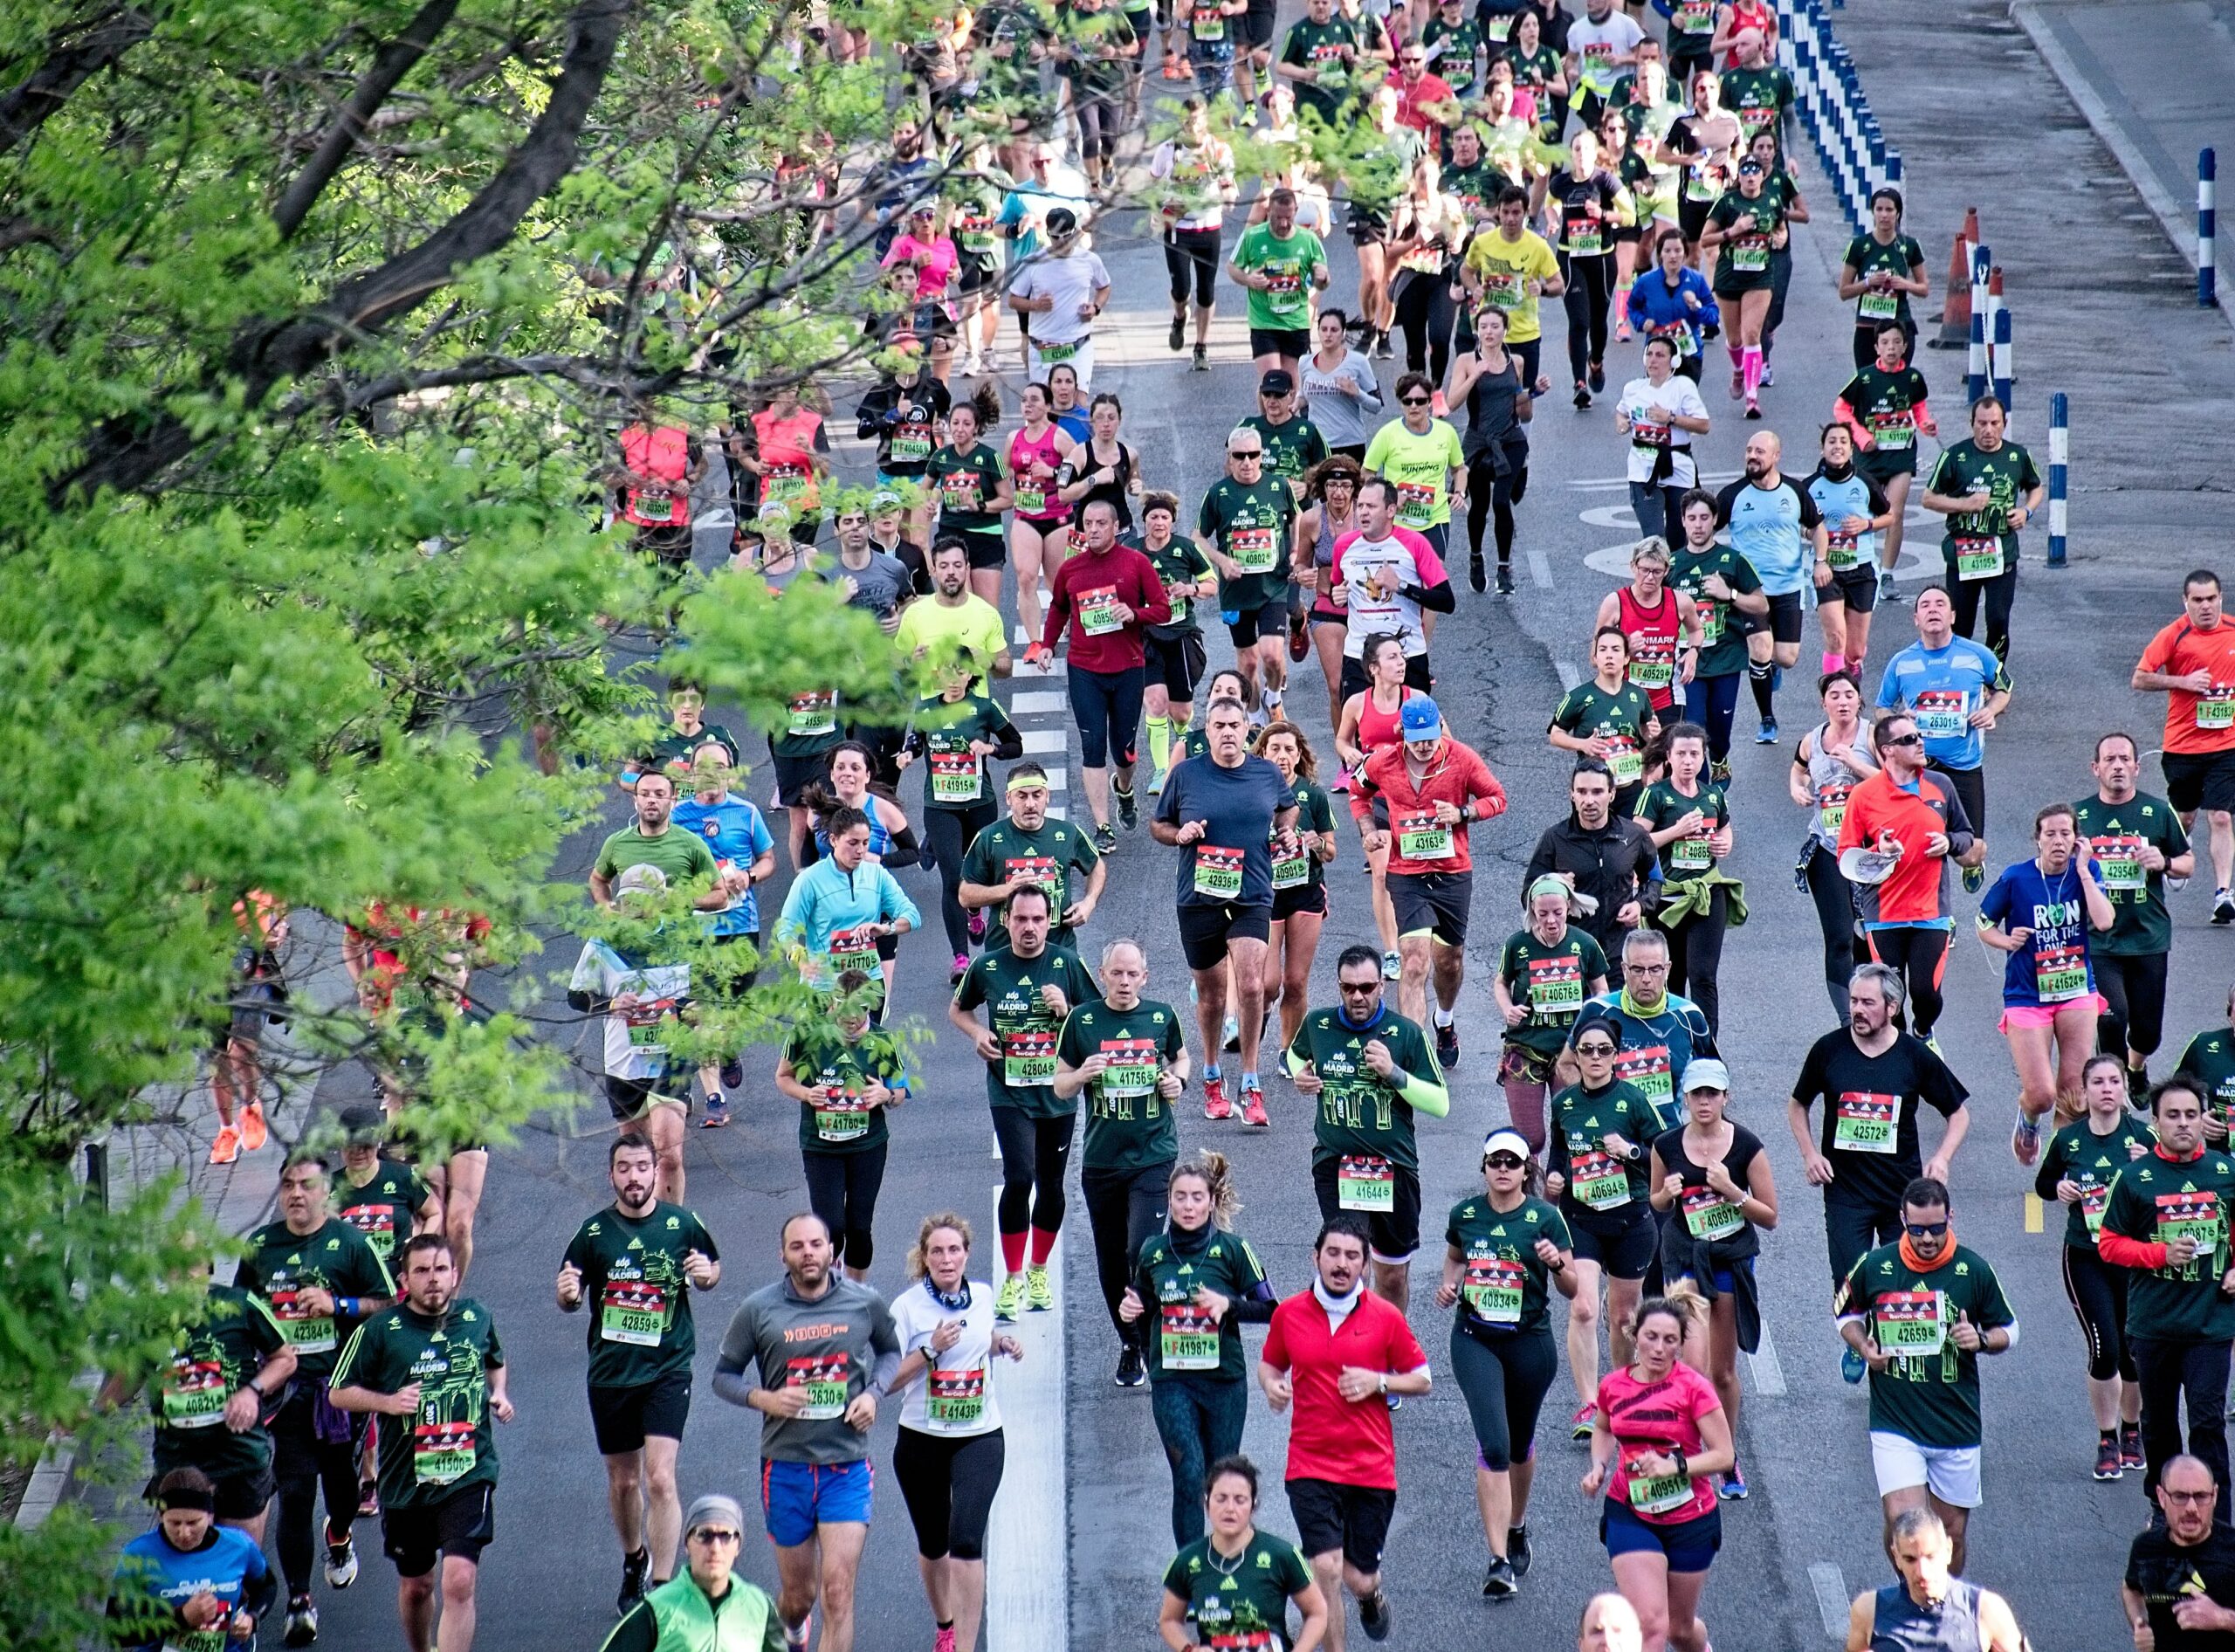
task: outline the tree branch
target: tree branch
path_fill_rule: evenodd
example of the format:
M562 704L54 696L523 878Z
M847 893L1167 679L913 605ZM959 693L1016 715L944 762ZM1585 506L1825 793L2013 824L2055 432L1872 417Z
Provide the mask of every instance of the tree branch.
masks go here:
M0 95L0 154L10 150L30 137L47 118L60 109L85 81L108 66L153 32L155 19L148 12L129 5L112 5L73 26L56 31L50 39L47 57L26 79Z
M272 212L281 239L292 239L328 182L338 173L391 92L424 55L456 13L457 0L429 0L398 37L381 46L349 101L340 112L313 156L290 184Z

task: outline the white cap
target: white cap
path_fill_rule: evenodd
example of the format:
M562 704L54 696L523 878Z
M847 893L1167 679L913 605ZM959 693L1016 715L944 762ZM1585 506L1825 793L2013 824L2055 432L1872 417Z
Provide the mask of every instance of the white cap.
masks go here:
M1492 1130L1485 1139L1482 1147L1482 1157L1486 1160L1494 1153L1503 1152L1510 1153L1527 1162L1532 1156L1531 1150L1524 1138L1516 1131L1508 1126Z
M1719 1059L1703 1057L1691 1060L1684 1069L1681 1077L1681 1090L1688 1094L1696 1091L1712 1091L1728 1094L1732 1088L1727 1065Z

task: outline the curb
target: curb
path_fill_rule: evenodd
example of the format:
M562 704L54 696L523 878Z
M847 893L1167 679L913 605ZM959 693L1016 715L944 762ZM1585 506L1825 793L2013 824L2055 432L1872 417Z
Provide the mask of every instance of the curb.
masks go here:
M18 1531L37 1529L75 1490L74 1470L79 1447L73 1436L58 1435L52 1438L29 1480L12 1523Z

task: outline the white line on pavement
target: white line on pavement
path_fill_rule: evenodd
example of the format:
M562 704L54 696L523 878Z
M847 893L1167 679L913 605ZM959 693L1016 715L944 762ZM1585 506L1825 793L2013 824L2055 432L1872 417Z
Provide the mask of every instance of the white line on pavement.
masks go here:
M1554 582L1549 559L1544 552L1539 549L1530 549L1527 554L1532 579L1538 587L1547 589L1552 589Z
M1067 1451L1064 1400L1063 1242L1060 1237L1047 1263L1059 1296L1055 1311L1024 1314L1008 1328L1027 1350L1021 1362L1001 1362L994 1378L1009 1439L1032 1442L1031 1449L1011 1451L992 1510L987 1535L986 1624L987 1652L1067 1652L1069 1589ZM991 1231L998 1234L998 1186Z
M1030 730L1021 734L1021 750L1027 755L1062 753L1066 746L1065 735L1060 730Z
M1628 485L1628 478L1626 475L1619 477L1571 479L1567 485L1574 488L1587 490L1625 490ZM1699 478L1702 485L1712 485L1738 479L1738 472L1702 472Z
M1783 1397L1787 1392L1785 1379L1774 1342L1768 1327L1765 1324L1760 1330L1758 1349L1749 1357L1755 1393L1759 1397Z
M1564 692L1573 689L1581 679L1581 673L1574 664L1565 659L1561 659L1555 662L1556 670L1562 683Z
M1817 1600L1822 1624L1827 1637L1843 1640L1846 1636L1850 1610L1850 1602L1841 1570L1836 1564L1826 1561L1812 1564L1809 1569L1810 1581Z
M1041 691L1037 692L1019 692L1014 694L1008 709L1012 717L1046 712L1064 711L1068 704L1068 696L1062 692Z

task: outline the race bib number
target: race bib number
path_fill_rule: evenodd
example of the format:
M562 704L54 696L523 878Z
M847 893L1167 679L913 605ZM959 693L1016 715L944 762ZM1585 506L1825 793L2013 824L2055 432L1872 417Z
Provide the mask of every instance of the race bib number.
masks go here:
M1196 892L1222 901L1238 900L1242 891L1245 851L1199 843L1196 847L1193 887Z
M2194 1241L2197 1256L2181 1270L2170 1270L2174 1277L2197 1278L2213 1276L2220 1271L2215 1259L2225 1239L2225 1217L2215 1192L2201 1191L2158 1194L2156 1199L2155 1239L2166 1244L2183 1236Z
M659 1346L668 1323L669 1302L666 1286L646 1279L608 1278L600 1304L600 1337L602 1341L639 1346Z
M849 969L856 969L873 976L879 973L877 967L876 940L868 925L834 932L829 938L824 960L825 971L832 977Z
M1905 451L1914 445L1915 433L1912 412L1905 410L1899 411L1873 411L1868 421L1876 445L1882 450Z
M1209 1371L1217 1369L1221 1353L1219 1322L1189 1299L1160 1304L1159 1355L1161 1364L1167 1371Z
M1724 604L1709 599L1700 599L1695 594L1702 628L1702 646L1712 646L1721 641L1724 631Z
M2197 699L2195 717L2196 724L2200 729L2224 731L2235 726L2235 688L2215 685Z
M1376 1155L1344 1155L1339 1161L1338 1179L1338 1209L1388 1214L1393 1210L1395 1200L1394 1168L1387 1160Z
M634 495L635 514L639 520L652 525L672 525L683 519L671 494L664 490L646 489L638 491Z
M175 1429L196 1429L220 1424L230 1398L219 1362L174 1359L170 1374L161 1391L161 1412L165 1427Z
M1835 572L1851 569L1857 562L1860 534L1826 529L1826 562Z
M1859 301L1859 313L1861 319L1870 320L1891 320L1896 319L1900 304L1900 295L1895 292L1867 290L1860 296Z
M1631 423L1631 438L1633 445L1654 449L1664 447L1669 444L1672 427L1668 424L1651 423L1633 415Z
M1711 1242L1726 1239L1738 1233L1745 1224L1742 1211L1709 1187L1704 1185L1685 1187L1680 1200L1687 1230L1696 1239Z
M1062 870L1053 858L1044 857L1022 857L1004 859L1005 883L1020 886L1028 884L1048 890L1052 911L1059 918L1064 905L1064 878Z
M1688 1476L1673 1474L1656 1476L1632 1476L1627 1482L1628 1500L1632 1508L1640 1514L1667 1514L1683 1508L1694 1499L1694 1487Z
M825 1086L822 1101L815 1107L814 1122L818 1140L836 1144L858 1139L869 1133L871 1125L870 1111L865 1098L838 1085Z
M1597 221L1574 220L1568 224L1568 251L1571 256L1597 256L1603 252L1605 244L1602 230Z
M1283 853L1280 839L1275 838L1272 863L1272 887L1276 891L1306 886L1310 875L1310 857L1300 847L1293 853Z
M2099 1234L2107 1207L2110 1190L2108 1185L2096 1183L2091 1180L2080 1185L2080 1206L2087 1230L2092 1236Z
M1003 1042L1004 1082L1012 1088L1040 1088L1052 1084L1056 1067L1056 1034L1051 1030L1021 1030L1005 1034Z
M933 1432L960 1432L977 1428L983 1420L986 1404L986 1372L983 1366L971 1369L932 1369L927 1374L925 1408L927 1422Z
M1398 853L1401 858L1414 861L1451 858L1455 854L1451 826L1439 821L1432 812L1424 812L1400 818L1397 824Z
M383 1205L350 1206L339 1213L340 1219L363 1235L375 1254L385 1261L392 1256L395 1249L395 1214L392 1206Z
M1216 5L1196 7L1192 13L1191 29L1195 40L1208 43L1222 42L1226 37L1226 19L1220 9Z
M1764 236L1750 234L1736 237L1730 244L1730 256L1733 268L1743 272L1764 272L1768 267L1771 249L1768 238Z
M1033 516L1043 514L1047 508L1047 498L1044 490L1038 485L1020 483L1014 491L1013 498L1014 508L1020 515Z
M1484 278L1484 299L1492 307L1510 311L1520 306L1526 297L1525 277L1518 271L1494 269Z
M1886 1154L1896 1153L1901 1096L1870 1092L1841 1092L1834 1103L1833 1147L1836 1151Z
M1673 655L1673 644L1661 639L1639 639L1639 651L1633 655L1628 668L1628 679L1633 685L1650 692L1671 690L1675 679L1675 664Z
M2062 1003L2082 996L2088 992L2088 969L2087 954L2083 943L2042 943L2035 942L2034 966L2036 995L2043 1005Z
M1826 838L1836 840L1842 826L1849 796L1853 788L1851 783L1841 781L1819 787L1818 790L1818 805L1820 830Z
M1091 637L1110 635L1122 630L1124 622L1116 611L1120 605L1115 588L1099 588L1080 593L1079 616L1083 634Z
M1629 1203L1632 1197L1628 1175L1622 1162L1603 1151L1588 1150L1572 1156L1571 1183L1576 1200L1588 1208L1598 1211L1613 1210Z
M1160 1065L1156 1045L1149 1039L1104 1039L1098 1048L1108 1062L1099 1079L1099 1092L1104 1099L1128 1099L1154 1095L1159 1075Z
M1873 1313L1874 1334L1882 1353L1903 1357L1929 1358L1940 1354L1946 1345L1948 1326L1944 1297L1935 1290L1884 1292L1877 1297Z
M934 751L930 754L930 780L932 802L943 803L973 803L982 796L982 767L977 756L968 751L945 752Z
M1165 587L1170 614L1169 624L1175 627L1185 624L1189 616L1191 597L1184 593L1193 591L1193 580L1183 579L1179 581L1166 581Z
M1580 960L1570 955L1546 958L1531 958L1528 960L1527 998L1533 1018L1544 1021L1559 1021L1572 1018L1581 1008L1585 995Z
M762 501L788 504L803 498L808 492L808 475L803 466L781 463L769 465L763 473Z
M471 1421L458 1420L437 1420L431 1405L423 1408L413 1431L413 1462L416 1483L423 1485L452 1483L473 1470L478 1456Z
M828 1353L794 1357L787 1361L787 1387L804 1388L808 1403L798 1415L800 1421L829 1421L842 1417L848 1403L849 1355L842 1350Z
M1714 857L1706 836L1675 839L1668 846L1671 869L1680 871L1702 871L1711 869Z
M2139 858L2145 842L2137 836L2117 836L2090 838L2091 846L2108 891L2138 891L2147 887L2147 873Z
M1910 710L1919 733L1928 740L1962 740L1967 736L1969 726L1968 692L1956 690L1927 690L1917 692Z
M1614 1070L1617 1077L1632 1084L1653 1105L1666 1124L1675 1098L1669 1054L1666 1046L1659 1044L1618 1050Z
M1034 340L1031 348L1043 365L1056 365L1069 361L1077 355L1081 348L1081 341L1042 343Z
M301 1304L299 1288L284 1287L272 1290L268 1301L286 1342L299 1354L331 1352L338 1346L335 1321L331 1312L315 1312Z
M1606 759L1610 776L1618 790L1641 782L1644 765L1642 750L1626 735L1606 735L1613 748Z
M1229 531L1228 553L1242 575L1269 574L1276 568L1277 559L1276 531L1271 527L1237 527Z
M1679 32L1687 33L1710 32L1713 25L1715 0L1680 0L1673 17L1673 24Z
M941 476L939 485L943 510L962 513L975 513L980 510L981 499L980 479L976 472L969 471L956 471Z
M1430 527L1441 490L1434 484L1399 482L1397 485L1397 520L1399 524L1418 530Z
M837 725L836 714L836 695L835 691L810 692L793 697L788 705L787 728L789 734L797 737L817 737L836 732Z
M1474 1254L1468 1256L1461 1294L1474 1315L1487 1325L1517 1325L1523 1309L1526 1272L1521 1261L1488 1254Z
M928 435L914 430L904 430L894 433L889 447L889 458L892 463L909 464L920 464L927 461L932 450Z
M1962 581L1978 581L1998 577L2005 569L2004 549L2000 538L1980 538L1959 536L1953 540L1958 578Z

